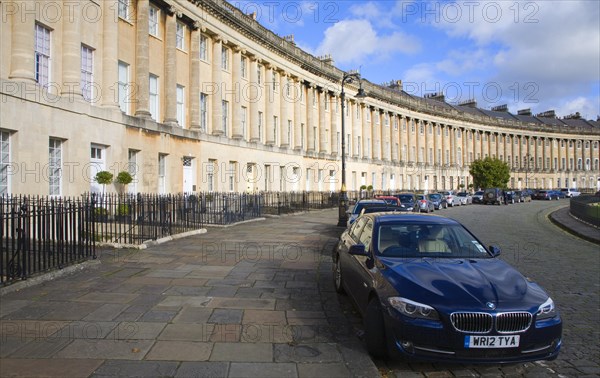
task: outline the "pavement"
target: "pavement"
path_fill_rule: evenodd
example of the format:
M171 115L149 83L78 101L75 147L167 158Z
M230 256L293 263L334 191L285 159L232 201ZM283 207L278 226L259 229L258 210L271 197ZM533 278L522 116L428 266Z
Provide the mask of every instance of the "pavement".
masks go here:
M387 372L376 366L363 345L360 319L346 300L333 291L331 251L342 229L336 227L337 209L320 211L279 217L227 227L209 228L208 233L175 240L143 250L123 249L105 249L98 251L98 259L34 285L27 285L29 280L2 289L0 299L0 377L113 377L122 376L155 377L364 377L387 376ZM552 213L551 219L578 234L598 240L598 230L571 217L566 207ZM416 374L411 370L401 374Z
M555 211L549 215L550 220L555 224L569 232L581 238L600 245L600 229L582 221L574 217L569 210L569 206L567 206Z
M344 315L348 310L333 290L331 251L341 231L336 225L337 209L332 209L242 224L225 228L209 228L207 233L176 240L143 250L123 249L99 250L99 259L60 277L29 287L15 286L0 297L0 377L113 377L117 376L230 377L370 377L381 375L356 334L361 331Z

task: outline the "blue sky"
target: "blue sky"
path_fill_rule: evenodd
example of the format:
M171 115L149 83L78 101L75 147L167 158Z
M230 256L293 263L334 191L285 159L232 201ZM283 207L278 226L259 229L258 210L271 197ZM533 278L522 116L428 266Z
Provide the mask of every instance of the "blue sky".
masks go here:
M579 112L587 119L596 119L600 114L600 0L535 1L417 1L249 1L229 1L246 13L257 12L257 21L280 36L293 34L296 45L317 56L331 54L337 67L343 70L359 69L365 79L377 84L402 79L405 91L420 96L427 93L444 91L448 102L456 103L474 98L482 109L507 104L511 112L530 107L534 114L553 109L561 116Z

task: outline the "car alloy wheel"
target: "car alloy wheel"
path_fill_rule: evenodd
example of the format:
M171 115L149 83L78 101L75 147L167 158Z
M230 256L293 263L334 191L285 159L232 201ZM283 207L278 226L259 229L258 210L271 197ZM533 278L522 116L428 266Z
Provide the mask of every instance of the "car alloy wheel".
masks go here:
M366 312L364 320L365 334L365 339L368 352L373 356L379 358L386 358L388 354L387 343L385 332L384 322L380 303L378 298L374 297L370 301L366 309Z
M334 285L336 292L340 294L344 294L345 290L343 286L343 280L341 268L341 260L339 255L337 255L337 257L336 261L334 265L334 270L333 275L334 281Z

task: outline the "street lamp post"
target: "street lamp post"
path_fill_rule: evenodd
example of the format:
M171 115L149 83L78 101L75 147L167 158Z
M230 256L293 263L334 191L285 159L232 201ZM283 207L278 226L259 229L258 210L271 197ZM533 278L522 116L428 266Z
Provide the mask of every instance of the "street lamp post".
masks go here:
M363 98L367 96L362 88L361 78L359 72L352 72L350 73L344 73L341 84L341 91L340 95L341 103L341 182L342 180L339 199L338 220L338 226L342 227L346 227L348 219L347 208L348 210L348 201L346 189L346 177L345 154L345 96L344 85L351 83L355 80L358 80L359 84L359 88L355 98Z

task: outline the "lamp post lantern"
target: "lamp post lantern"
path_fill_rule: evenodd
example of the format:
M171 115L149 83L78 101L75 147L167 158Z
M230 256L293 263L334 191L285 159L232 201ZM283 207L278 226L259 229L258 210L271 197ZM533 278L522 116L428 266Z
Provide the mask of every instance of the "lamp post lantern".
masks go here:
M351 83L356 79L359 83L359 88L355 98L362 98L366 97L365 91L362 88L362 84L360 74L357 72L351 72L349 73L344 73L341 84L341 91L340 95L341 103L341 179L341 187L339 199L338 226L342 227L346 227L348 219L347 209L348 211L348 201L346 189L346 177L345 154L345 96L344 85Z

